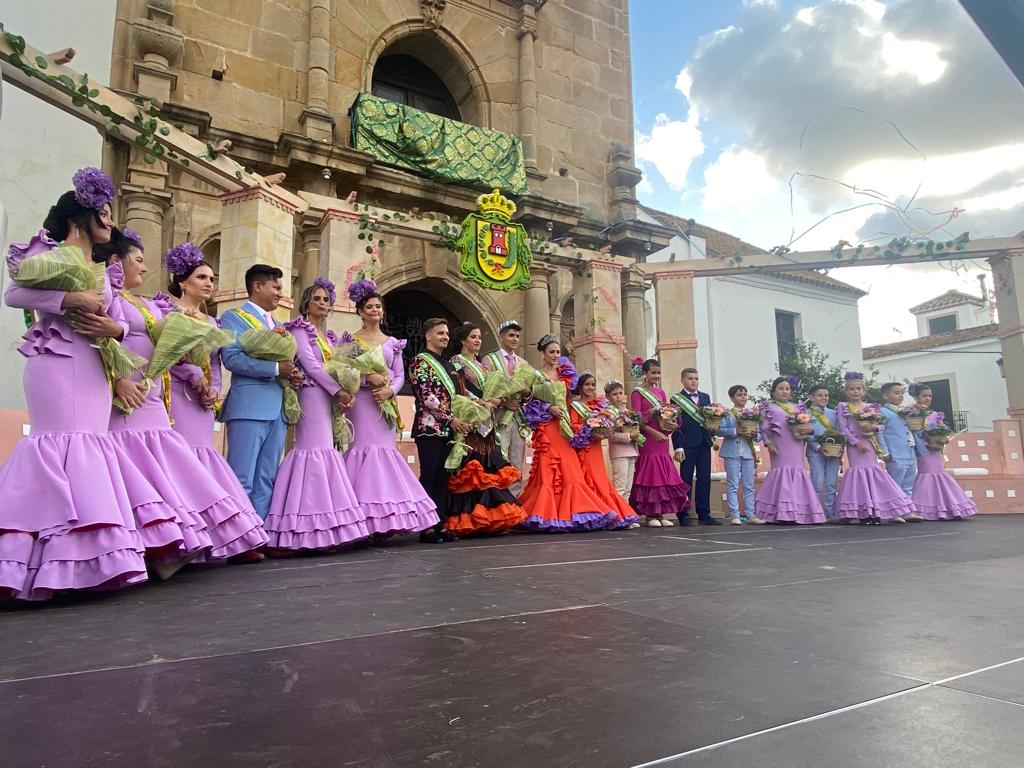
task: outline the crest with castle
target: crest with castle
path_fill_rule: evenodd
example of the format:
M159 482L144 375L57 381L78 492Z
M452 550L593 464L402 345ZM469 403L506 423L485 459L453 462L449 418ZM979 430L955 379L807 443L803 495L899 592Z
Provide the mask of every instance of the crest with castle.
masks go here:
M477 213L471 213L463 220L461 234L457 242L457 249L460 255L459 271L463 278L477 283L486 288L505 291L528 288L530 280L529 266L532 258L527 239L527 234L522 225L511 221L517 208L515 203L502 195L500 189L494 189L491 193L480 195L477 199Z

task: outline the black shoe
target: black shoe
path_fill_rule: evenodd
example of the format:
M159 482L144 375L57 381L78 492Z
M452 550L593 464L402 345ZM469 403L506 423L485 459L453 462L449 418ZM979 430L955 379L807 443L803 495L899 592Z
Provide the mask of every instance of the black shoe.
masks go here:
M443 542L442 534L439 533L433 530L428 530L420 533L419 536L419 541L422 543L436 544Z
M683 517L677 517L677 521L679 526L686 527L691 527L696 525L698 523L694 519L688 516Z
M705 518L699 518L698 523L700 525L718 526L723 525L721 521L715 518L711 517Z
M443 531L438 534L440 538L443 542L451 542L458 541L458 536L448 531Z

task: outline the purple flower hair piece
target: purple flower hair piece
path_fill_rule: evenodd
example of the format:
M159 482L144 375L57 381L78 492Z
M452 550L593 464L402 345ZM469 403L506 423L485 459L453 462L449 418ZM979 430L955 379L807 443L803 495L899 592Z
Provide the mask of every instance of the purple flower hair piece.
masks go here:
M849 371L844 374L844 381L864 381L865 377L863 373L855 371Z
M314 282L314 286L322 289L327 293L330 304L333 306L336 301L336 287L334 283L327 279L322 277L317 277Z
M74 195L77 202L83 206L97 211L101 209L104 204L110 203L116 194L116 189L111 179L99 169L92 167L88 167L79 170L74 175L72 181L74 189Z
M122 228L122 236L133 243L139 250L144 252L144 248L141 235L136 230L126 227Z
M377 287L376 283L368 279L360 279L348 285L347 294L352 303L360 304L364 299L376 291Z
M13 243L9 246L6 261L8 270L12 277L16 275L22 262L25 258L49 251L58 247L58 243L51 238L47 230L44 228L39 230L37 234L33 236L29 243Z
M795 390L801 385L801 380L799 376L794 375L790 375L785 377L786 381L790 384L791 389Z
M204 259L203 252L195 245L189 242L185 242L175 246L164 253L163 258L164 263L170 274L177 276L185 275L199 265Z

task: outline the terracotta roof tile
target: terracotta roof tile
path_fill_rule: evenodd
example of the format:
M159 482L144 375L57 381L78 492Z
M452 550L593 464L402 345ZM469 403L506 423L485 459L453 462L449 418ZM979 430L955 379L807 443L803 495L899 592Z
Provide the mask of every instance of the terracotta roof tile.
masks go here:
M988 324L986 325L946 332L909 340L863 348L862 353L863 359L868 360L906 352L924 351L943 347L959 343L994 338L998 337L998 324Z
M910 308L910 312L914 314L920 314L936 310L955 307L964 304L972 304L975 306L983 306L983 300L979 297L956 290L950 290L937 297L933 298L914 307Z

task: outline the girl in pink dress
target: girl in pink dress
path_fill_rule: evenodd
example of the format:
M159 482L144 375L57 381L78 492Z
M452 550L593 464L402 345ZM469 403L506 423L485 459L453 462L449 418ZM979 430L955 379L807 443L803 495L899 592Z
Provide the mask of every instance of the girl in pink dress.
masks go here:
M642 416L641 432L646 438L639 450L629 502L639 515L646 516L648 527L670 527L676 525L670 518L686 507L690 488L682 481L678 471L671 458L671 433L664 432L660 427L657 411L667 403L666 393L660 387L662 369L657 359L649 359L643 362L641 370L644 381L631 393L631 408Z
M27 358L23 379L32 433L20 440L0 470L0 596L39 601L65 590L115 589L147 581L141 538L136 531L125 481L108 430L108 415L112 397L105 367L89 337L120 338L125 331L106 314L112 298L108 281L100 291L69 292L23 288L12 282L5 291L6 305L33 311L36 315L18 350ZM110 203L115 194L113 183L97 169L84 169L75 174L75 190L64 193L49 211L42 231L27 245L12 245L6 263L13 279L25 257L59 248L67 252L75 250L88 261L95 245L109 241L112 230ZM115 384L117 395L126 394L127 384Z
M914 485L912 499L918 513L926 520L963 520L977 513L976 505L946 470L943 448L931 448L922 432L916 433L918 474ZM932 389L926 384L912 384L909 391L918 405L930 410L933 397ZM929 419L934 421L934 416L930 414Z

